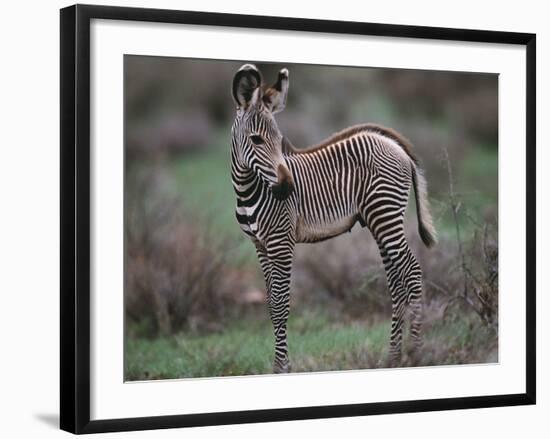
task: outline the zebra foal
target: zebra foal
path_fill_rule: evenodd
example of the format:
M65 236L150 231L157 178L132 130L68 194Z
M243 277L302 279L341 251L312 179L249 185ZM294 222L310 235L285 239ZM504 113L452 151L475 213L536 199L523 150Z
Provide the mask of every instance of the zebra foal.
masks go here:
M436 236L428 204L426 183L409 142L393 130L372 124L353 126L334 135L318 145L303 150L294 148L281 133L273 116L285 108L290 78L286 69L281 70L274 86L264 87L259 69L250 64L244 64L233 77L232 94L237 106L231 141L231 177L237 200L236 216L242 230L253 241L266 282L268 307L274 330L275 340L274 372L290 371L287 340L287 322L289 313L290 283L294 246L298 243L312 243L331 238L348 231L358 222L364 227L368 227L377 243L385 269L392 302L392 319L390 339L390 360L393 366L400 362L404 318L408 308L411 314L411 337L416 347L421 346L422 305L422 272L406 241L404 231L404 215L411 186L415 188L419 235L428 248L436 242Z

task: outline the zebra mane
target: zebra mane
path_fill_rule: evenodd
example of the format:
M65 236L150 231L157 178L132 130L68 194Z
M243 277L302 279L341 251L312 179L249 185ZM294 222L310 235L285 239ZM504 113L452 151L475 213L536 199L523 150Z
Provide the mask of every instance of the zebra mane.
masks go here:
M393 129L376 124L370 123L365 123L352 126L345 129L332 135L318 144L305 148L297 148L285 137L283 137L282 145L283 153L288 155L305 154L312 153L338 142L346 139L356 134L364 132L378 134L388 138L396 142L407 154L415 164L419 163L418 159L413 152L413 145L408 139Z

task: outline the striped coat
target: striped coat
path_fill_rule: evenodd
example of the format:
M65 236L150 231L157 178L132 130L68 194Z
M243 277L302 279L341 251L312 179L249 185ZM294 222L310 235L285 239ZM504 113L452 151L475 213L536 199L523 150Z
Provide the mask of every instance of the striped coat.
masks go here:
M232 180L237 199L236 216L243 231L254 242L266 282L268 303L275 334L275 372L290 371L286 328L289 311L290 280L294 247L298 243L312 243L332 238L348 231L357 223L370 230L378 245L386 271L393 309L390 349L390 358L393 364L399 364L404 317L407 309L411 311L411 334L417 346L421 345L422 299L422 272L405 239L403 222L410 190L414 187L417 206L419 234L425 244L430 247L436 239L427 200L426 183L409 142L393 130L372 124L359 125L343 130L320 144L303 150L295 148L280 132L273 115L284 108L288 86L288 71L282 69L275 85L264 90L259 72L254 66L245 65L236 74L233 85L233 95L237 104L237 114L232 131Z

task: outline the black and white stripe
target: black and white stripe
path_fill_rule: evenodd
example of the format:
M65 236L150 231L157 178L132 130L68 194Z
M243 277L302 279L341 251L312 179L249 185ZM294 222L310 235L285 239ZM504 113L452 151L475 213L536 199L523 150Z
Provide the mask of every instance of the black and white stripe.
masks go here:
M263 92L260 86L246 92L247 100L237 93L244 87L240 82L235 93L241 98L232 132L231 168L233 185L237 196L236 216L241 228L254 242L266 282L269 310L275 333L275 372L290 371L287 343L287 321L289 313L289 291L293 254L296 243L311 243L334 237L350 230L356 222L369 228L377 243L386 271L392 303L390 357L395 365L400 359L404 318L407 310L411 311L411 336L417 346L421 346L422 302L422 272L404 236L404 216L411 186L415 189L420 235L428 247L436 241L426 196L426 183L406 140L393 131L374 125L363 125L347 129L317 147L302 151L294 148L282 136L272 115L280 109L270 106L271 101L262 96L277 95L276 86ZM241 80L248 73L259 76L248 81L261 84L261 77L252 65L241 68ZM288 72L282 70L277 81L288 89ZM285 103L286 97L277 100Z

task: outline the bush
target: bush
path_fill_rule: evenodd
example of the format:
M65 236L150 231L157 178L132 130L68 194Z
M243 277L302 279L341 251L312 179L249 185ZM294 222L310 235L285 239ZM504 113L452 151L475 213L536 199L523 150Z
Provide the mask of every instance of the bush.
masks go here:
M227 303L235 300L236 294L244 289L241 277L235 274L227 263L231 253L231 244L228 240L213 233L206 220L199 221L182 212L180 199L165 189L169 185L163 184L163 173L143 175L139 172L130 172L128 178L132 180L127 186L129 190L126 204L125 303L126 316L133 329L143 335L150 336L173 333L185 329L216 330L222 328Z
M391 308L391 301L387 287L384 269L382 265L377 246L367 230L356 226L351 233L343 235L333 239L311 245L297 245L295 263L293 270L293 294L299 299L307 303L323 301L330 302L328 306L337 308L352 316L357 317L373 313L388 312Z
M498 323L498 237L497 218L492 216L496 213L488 211L486 217L481 219L474 217L462 203L462 194L455 192L451 162L448 153L444 150L444 158L446 162L449 186L448 199L444 204L446 209L450 210L454 224L454 244L449 238L444 246L438 243L438 251L442 255L434 272L439 274L438 278L428 277L426 283L440 293L444 293L447 297L447 302L444 308L443 315L453 305L457 302L468 307L478 315L486 326L496 332ZM465 238L464 226L465 222L472 231L470 238ZM445 255L452 258L445 264Z

